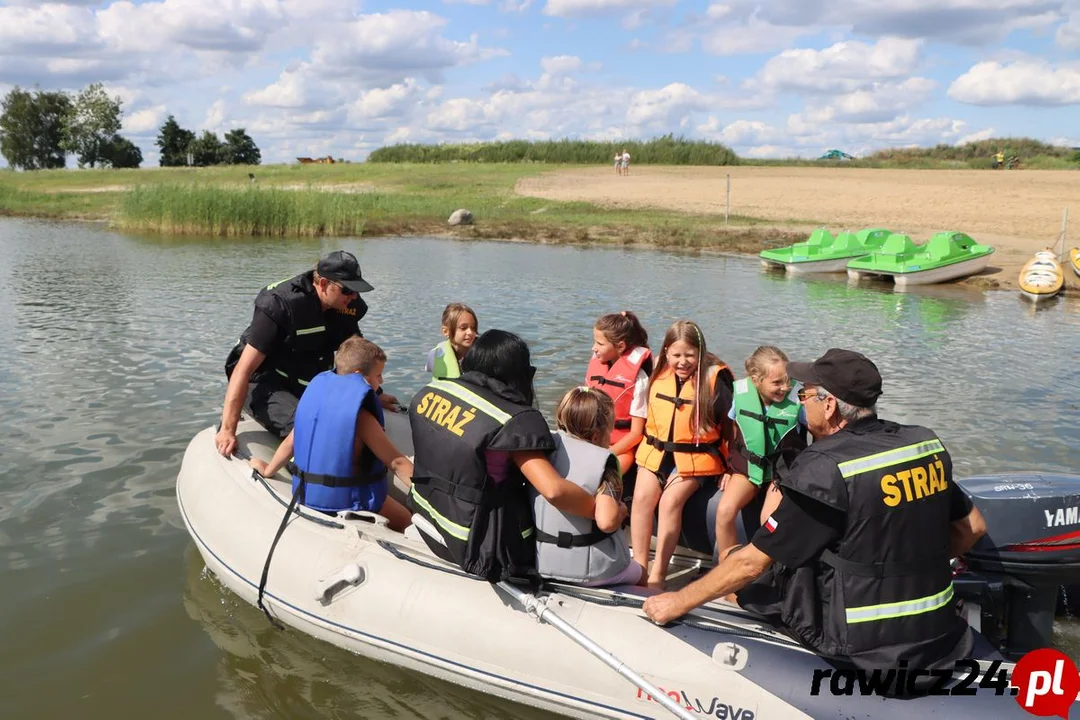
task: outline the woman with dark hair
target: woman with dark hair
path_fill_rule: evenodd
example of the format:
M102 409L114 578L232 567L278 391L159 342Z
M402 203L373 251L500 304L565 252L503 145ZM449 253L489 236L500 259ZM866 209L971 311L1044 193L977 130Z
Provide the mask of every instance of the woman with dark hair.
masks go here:
M439 557L455 563L470 574L490 581L536 577L536 551L531 501L526 483L561 511L589 518L594 517L594 496L557 473L548 458L556 445L544 417L534 407L533 368L527 344L515 334L491 329L478 337L462 361L460 378L432 381L415 395L410 411L415 458L409 502L418 517L413 520L429 548Z

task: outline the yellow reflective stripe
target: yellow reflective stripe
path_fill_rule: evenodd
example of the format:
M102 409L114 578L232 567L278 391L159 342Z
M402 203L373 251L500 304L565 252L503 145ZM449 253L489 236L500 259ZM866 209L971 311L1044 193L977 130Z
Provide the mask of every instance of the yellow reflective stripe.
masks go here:
M492 418L501 425L509 421L512 416L497 407L475 393L457 384L441 380L434 380L428 385L468 403Z
M920 614L933 611L942 607L952 600L954 591L951 581L946 589L936 594L909 601L851 608L845 609L847 623L852 624Z
M298 336L312 334L326 331L325 330L325 326L316 326L308 328L298 329L295 334Z
M437 524L454 537L464 542L468 540L470 529L466 527L453 522L443 516L436 511L427 500L422 497L417 491L415 485L410 490L411 495L419 506L430 514Z
M287 379L292 379L288 374L283 371L279 369L275 369L276 373ZM301 379L295 379L299 384L306 387L310 384L309 381L305 381Z
M529 528L521 533L521 536L524 540L530 537L534 534L535 528Z
M936 440L926 441L855 459L837 464L844 479L857 474L892 466L904 461L908 461L945 451L941 441Z

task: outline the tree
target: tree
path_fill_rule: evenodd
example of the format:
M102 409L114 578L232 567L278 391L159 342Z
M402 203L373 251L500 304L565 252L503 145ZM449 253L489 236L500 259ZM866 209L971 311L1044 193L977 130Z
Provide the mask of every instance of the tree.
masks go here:
M188 130L184 129L178 124L173 115L169 115L166 121L159 130L156 142L160 152L160 166L165 167L188 166L188 148L195 139L195 134Z
M128 139L116 134L110 140L104 148L102 162L110 165L114 168L138 168L143 160L141 149Z
M187 150L191 157L191 165L201 167L218 164L222 161L222 152L224 147L217 135L207 130L201 136L190 143Z
M0 107L0 152L11 167L27 170L62 168L66 166L66 156L62 146L64 122L71 105L70 97L64 92L44 92L39 89L33 94L16 86L5 97Z
M261 152L252 139L246 132L244 128L238 128L225 134L222 161L227 164L238 164L259 165L261 161Z
M105 148L121 127L121 101L119 97L108 98L101 83L94 83L83 89L74 101L65 123L64 146L66 150L78 156L79 167L89 166L94 167L102 161Z

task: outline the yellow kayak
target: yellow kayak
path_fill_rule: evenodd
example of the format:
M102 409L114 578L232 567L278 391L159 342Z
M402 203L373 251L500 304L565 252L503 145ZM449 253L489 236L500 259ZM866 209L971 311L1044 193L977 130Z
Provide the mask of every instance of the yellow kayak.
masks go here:
M1080 248L1072 248L1069 253L1070 263L1074 273L1080 278Z
M1053 297L1062 289L1064 282L1064 275L1063 270L1054 253L1048 250L1044 250L1036 253L1034 257L1025 264L1019 274L1019 284L1022 295L1027 298L1036 301Z

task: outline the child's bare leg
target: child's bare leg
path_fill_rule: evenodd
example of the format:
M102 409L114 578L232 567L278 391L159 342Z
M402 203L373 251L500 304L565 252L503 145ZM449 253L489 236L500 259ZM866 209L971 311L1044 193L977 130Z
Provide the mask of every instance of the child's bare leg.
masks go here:
M407 508L393 498L387 497L378 513L389 520L388 526L392 529L398 532L403 532L411 523L411 514Z
M696 480L673 476L660 498L657 537L657 548L653 566L648 577L648 586L662 589L667 575L668 565L676 547L681 531L682 513L686 502L700 486Z
M633 560L644 569L648 568L649 555L653 526L653 517L655 509L661 498L661 491L659 481L655 473L639 466L634 490L633 501L631 505L631 523L630 528Z
M783 496L778 486L774 483L770 483L764 501L760 517L760 523L763 525L776 509L780 502Z
M715 522L716 552L722 555L729 548L737 544L736 519L741 510L748 505L759 488L741 474L732 473L729 477L716 511Z

